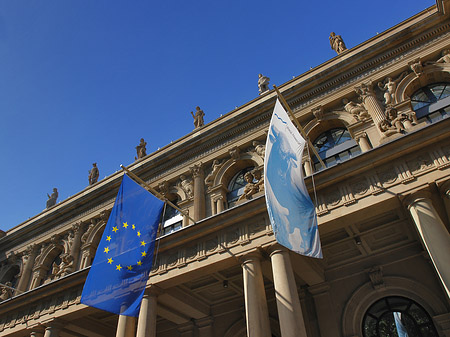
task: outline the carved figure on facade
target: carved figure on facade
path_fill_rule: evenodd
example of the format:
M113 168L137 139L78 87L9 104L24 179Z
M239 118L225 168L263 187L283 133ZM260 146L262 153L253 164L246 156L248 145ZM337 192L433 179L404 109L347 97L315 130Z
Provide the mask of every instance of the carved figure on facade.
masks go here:
M51 195L50 196L47 192L48 199L46 203L46 207L47 209L55 205L57 201L58 195L58 193L57 188L53 188L53 191Z
M243 194L239 197L238 201L246 199L251 199L251 196L258 192L258 188L254 182L253 184L254 179L254 175L250 172L246 172L244 176L244 179L247 183L244 188Z
M166 181L162 181L164 182L159 183L158 188L161 194L165 196L167 196L169 193L169 183Z
M89 185L93 185L94 184L98 181L99 175L99 171L97 167L97 163L92 163L93 166L89 172L88 181L89 179Z
M96 221L94 218L90 220L90 223L85 233L82 235L81 240L82 243L86 243L89 236L93 230L95 226L96 222Z
M423 67L422 63L420 59L416 59L416 60L409 62L408 64L411 70L414 72L416 76L420 76L423 72Z
M204 118L205 114L204 114L203 110L201 110L199 106L198 107L197 105L195 114L191 110L191 114L194 120L194 125L195 129L199 128L203 126L204 126Z
M142 137L138 146L136 146L137 157L135 157L135 161L136 160L143 158L147 155L146 150L147 141L146 143Z
M12 297L13 296L12 283L10 282L6 282L4 286L0 286L0 302L4 301Z
M222 167L223 163L216 159L215 159L212 164L212 168L210 173L209 173L205 179L205 184L210 187L213 186L215 176L216 176L220 168Z
M378 82L378 87L383 91L385 91L384 96L385 101L385 105L389 105L397 103L395 99L395 92L398 84L407 74L407 72L402 72L394 81L391 77L387 77L383 82Z
M429 61L425 62L425 65L433 64L438 63L450 63L450 49L443 49L441 53L441 57L435 61Z
M230 155L233 160L239 160L240 158L240 149L238 147L234 147L230 149L228 150L230 151L228 151Z
M388 107L386 110L386 117L389 122L390 122L391 126L395 128L398 133L401 133L405 131L405 129L403 123L406 118L406 116L402 114L398 114L397 109L396 109L392 107Z
M343 40L341 36L339 35L337 35L333 32L331 32L329 38L331 48L336 51L338 55L347 49Z
M313 108L311 111L315 117L319 122L323 120L324 115L324 111L322 106L320 106Z
M268 91L269 91L269 84L270 78L267 77L261 74L259 74L258 84L259 92L260 95Z
M264 180L262 176L261 171L260 169L254 169L252 172L253 175L255 180L257 181L256 184L256 186L258 190L258 192L260 192L264 191Z
M188 178L184 175L180 175L180 180L179 185L184 192L185 192L188 197L189 198L193 197L193 185L192 180Z
M252 144L255 149L255 152L262 158L266 157L265 156L265 144L261 142L257 141L253 141L253 143Z
M353 115L357 120L362 121L366 120L370 118L370 115L365 108L361 103L356 103L347 99L348 98L345 98L341 101L343 102L345 111Z
M56 276L58 277L62 277L69 274L73 272L73 262L74 258L69 254L65 253L61 255L61 262L58 267L59 270L57 271Z

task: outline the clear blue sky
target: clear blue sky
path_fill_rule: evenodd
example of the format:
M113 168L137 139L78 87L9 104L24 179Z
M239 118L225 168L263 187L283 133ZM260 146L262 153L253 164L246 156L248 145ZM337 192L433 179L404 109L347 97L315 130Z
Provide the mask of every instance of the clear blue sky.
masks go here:
M97 161L101 179L120 169L119 164L128 165L134 161L135 147L142 136L147 142L147 154L194 130L190 113L198 104L204 111L206 124L258 96L257 80L259 72L271 78L271 84L279 85L335 56L329 45L328 36L332 30L342 36L349 49L436 3L432 0L381 0L375 3L360 1L266 1L244 0L213 1L209 0L174 1L48 0L43 1L1 0L0 5L0 151L1 155L0 182L0 229L7 230L41 212L53 187L58 187L60 202L88 186L88 171Z

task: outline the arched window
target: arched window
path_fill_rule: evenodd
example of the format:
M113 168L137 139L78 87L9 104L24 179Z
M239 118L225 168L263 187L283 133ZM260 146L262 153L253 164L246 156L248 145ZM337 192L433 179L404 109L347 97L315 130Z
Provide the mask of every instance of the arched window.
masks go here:
M165 206L163 220L161 235L169 234L182 228L182 224L183 218L182 214L176 209L170 205L166 204ZM177 206L177 201L173 201L171 202Z
M313 143L313 145L326 166L329 167L346 160L356 155L361 153L360 147L354 139L350 135L350 134L346 128L333 128L321 134ZM314 155L313 160L315 171L324 169L318 160Z
M447 117L450 115L450 83L434 83L421 88L412 95L411 100L412 107L416 114L418 120L425 119L428 123L432 123Z
M238 172L231 180L228 187L229 193L227 194L228 208L233 207L236 203L236 202L243 193L244 192L244 188L247 183L244 178L244 175L248 172L252 171L255 167L248 167Z
M363 337L438 337L438 335L431 318L423 308L412 300L401 297L393 296L383 298L374 303L368 310L364 316L362 329L363 331Z

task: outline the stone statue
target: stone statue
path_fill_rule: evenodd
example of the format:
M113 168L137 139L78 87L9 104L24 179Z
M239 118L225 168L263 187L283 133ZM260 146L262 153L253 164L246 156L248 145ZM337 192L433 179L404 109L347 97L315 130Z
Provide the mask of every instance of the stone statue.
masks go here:
M333 32L331 32L329 38L330 44L332 49L336 51L338 55L347 49L343 40L341 36L339 35L337 35Z
M46 208L49 208L55 205L58 197L58 193L57 188L53 188L53 192L50 196L47 192L48 199L46 203Z
M194 123L195 129L199 128L203 126L204 126L204 118L205 114L204 114L203 110L201 110L199 106L198 107L197 105L195 115L191 110L191 114L194 119Z
M269 84L270 78L267 77L262 75L263 74L259 74L258 84L259 92L260 95L267 91L269 91Z
M422 74L423 70L423 66L419 58L415 60L408 63L408 64L410 68L415 74L416 76L420 76Z
M59 266L58 267L59 269L56 274L57 277L62 277L69 274L73 271L73 258L70 254L66 254L66 253L61 255L61 260L62 260Z
M222 164L219 160L215 159L212 164L212 170L205 179L205 184L208 186L212 186L213 184L214 177L215 177Z
M138 146L136 146L137 156L135 159L136 160L140 159L146 156L146 147L147 143L145 142L143 138L141 138Z
M0 292L0 302L3 301L4 301L12 297L13 295L12 287L12 283L11 282L7 282L6 281L5 286L0 286L1 291Z
M252 172L253 175L255 180L257 180L256 186L258 190L258 192L260 192L264 191L264 180L261 175L261 170L257 169L254 169Z
M342 99L342 101L344 105L344 109L348 112L355 116L356 119L360 120L364 120L370 118L369 114L362 104L358 103L354 103L353 101L350 101L346 98Z
M181 181L180 185L183 190L187 195L189 198L192 197L193 197L193 185L191 179L190 179L183 175L180 175L180 179Z
M396 109L389 106L386 110L386 116L390 123L395 128L398 133L402 133L405 129L402 123L404 119L407 119L402 114L398 114Z
M262 158L266 157L265 156L265 144L262 143L258 141L253 141L252 145L254 146L255 150L256 153Z
M384 95L385 101L385 105L396 104L395 97L395 93L397 86L397 85L403 78L407 73L408 72L402 72L404 73L400 74L398 78L394 80L390 77L388 77L382 82L378 82L378 87L383 91L385 91Z
M99 175L99 171L96 163L91 164L93 165L92 169L89 171L89 175L88 177L89 181L89 185L93 185L94 184L98 181Z
M238 201L246 199L251 199L251 196L256 193L258 192L258 187L253 183L254 177L252 173L248 172L246 174L245 172L244 178L247 183L244 188L243 194L239 197Z
M395 130L397 129L393 126L391 124L388 120L384 119L379 122L378 126L381 131L385 133L386 132L391 130Z
M450 63L450 49L445 49L441 52L441 56L438 60L434 61L429 61L425 62L425 65L433 64L438 63Z

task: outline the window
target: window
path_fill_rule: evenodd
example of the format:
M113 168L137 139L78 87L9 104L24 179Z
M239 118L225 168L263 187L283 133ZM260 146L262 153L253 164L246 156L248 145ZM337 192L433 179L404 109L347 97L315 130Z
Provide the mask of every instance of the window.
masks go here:
M161 235L169 234L180 229L181 229L182 225L183 217L178 210L167 204L166 204L164 212L163 223L162 228ZM172 202L175 204L176 206L176 202Z
M355 140L350 135L347 129L343 128L334 128L322 133L312 144L325 164L327 168L361 153L359 146ZM316 171L323 169L323 167L315 156L313 156L313 164Z
M412 95L411 100L412 107L416 114L418 120L425 120L429 124L448 117L450 114L450 83L434 83L436 84L431 84L420 89Z
M247 183L244 178L244 175L248 172L252 171L255 167L247 167L236 174L231 180L229 184L228 189L230 192L227 194L228 208L233 207L236 203L236 202L243 193L244 192L244 188Z
M420 305L409 299L401 297L392 296L381 299L376 302L369 308L364 317L363 322L363 337L439 337L429 315Z

